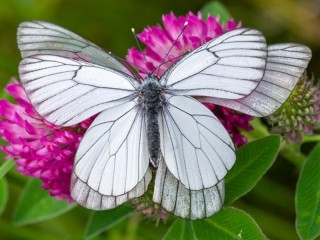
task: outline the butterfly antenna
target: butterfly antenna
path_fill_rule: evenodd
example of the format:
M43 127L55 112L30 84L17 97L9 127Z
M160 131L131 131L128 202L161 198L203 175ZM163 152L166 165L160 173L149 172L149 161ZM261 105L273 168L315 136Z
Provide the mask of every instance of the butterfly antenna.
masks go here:
M131 29L132 32L137 45L144 58L146 65L147 67L147 60L145 55L143 51L142 50L141 46L137 37L136 32L135 34L135 30L136 29L132 28Z
M155 70L159 68L163 65L169 62L173 61L182 57L188 54L190 51L188 51L180 55L168 60L163 62L155 68L156 69L152 72L153 74Z
M123 64L127 67L132 68L132 66L136 66L135 65L133 62L127 61L127 60L116 55L109 51L108 54L117 59ZM139 68L146 74L148 74L147 71L142 68ZM134 71L135 73L136 71L134 70L133 68ZM129 72L133 73L132 71ZM131 70L130 68L129 70Z
M169 50L166 54L163 60L160 65L156 67L152 73L154 73L157 68L158 70L157 75L159 74L160 66L162 66L164 63L169 54L173 48L180 37L182 35L188 24L188 21L186 21L183 26L183 27L181 31L177 37L174 41Z

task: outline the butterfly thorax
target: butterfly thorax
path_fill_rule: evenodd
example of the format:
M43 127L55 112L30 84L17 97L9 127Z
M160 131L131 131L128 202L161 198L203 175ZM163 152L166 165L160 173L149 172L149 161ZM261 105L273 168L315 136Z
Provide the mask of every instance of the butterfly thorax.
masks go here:
M161 154L160 149L160 136L158 118L159 113L163 110L163 104L165 101L162 88L158 81L158 80L155 76L150 74L144 80L139 91L139 101L144 114L146 118L147 129L148 149L150 161L150 167L155 170L158 166L159 160Z

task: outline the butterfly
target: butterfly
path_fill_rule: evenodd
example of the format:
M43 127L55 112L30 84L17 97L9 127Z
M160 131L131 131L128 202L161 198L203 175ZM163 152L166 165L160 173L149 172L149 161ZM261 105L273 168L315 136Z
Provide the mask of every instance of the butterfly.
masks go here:
M224 178L236 161L235 147L226 129L212 112L205 107L199 100L209 102L257 117L267 116L277 110L285 102L302 74L305 70L311 57L311 50L303 45L287 43L268 46L262 33L256 29L242 28L227 32L209 41L198 48L186 54L174 64L159 78L150 73L143 79L130 65L74 33L50 23L38 21L20 23L17 34L17 39L22 58L19 68L20 79L31 102L39 114L48 121L56 125L66 127L74 125L92 116L97 116L85 134L76 153L71 182L71 195L74 200L85 208L96 210L112 209L130 200L143 195L147 190L152 178L154 178L153 201L176 216L193 220L211 216L222 208L225 194Z

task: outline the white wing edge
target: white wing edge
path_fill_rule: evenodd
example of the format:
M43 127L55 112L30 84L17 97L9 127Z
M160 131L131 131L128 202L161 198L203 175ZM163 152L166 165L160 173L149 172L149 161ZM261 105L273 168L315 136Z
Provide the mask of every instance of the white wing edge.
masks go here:
M142 196L147 190L152 177L151 169L148 169L143 179L130 191L122 195L118 196L111 196L103 195L98 192L91 189L88 185L83 182L73 173L71 179L71 196L77 203L86 208L99 211L104 210L112 209L132 199Z
M193 191L188 189L172 175L166 166L164 159L162 157L156 175L154 188L153 201L158 204L167 211L175 215L176 216L191 220L207 218L216 213L222 208L225 194L224 184L224 180L222 180L215 186L205 189Z

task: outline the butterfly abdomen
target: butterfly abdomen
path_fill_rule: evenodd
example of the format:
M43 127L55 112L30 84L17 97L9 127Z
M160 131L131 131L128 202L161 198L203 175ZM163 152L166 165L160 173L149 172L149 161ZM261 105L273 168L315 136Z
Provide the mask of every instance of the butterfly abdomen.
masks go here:
M148 108L146 112L147 126L147 128L148 150L150 158L150 167L153 169L157 169L159 161L160 155L160 136L158 120L158 113L156 109L154 108Z
M159 83L157 78L152 75L148 75L144 81L141 86L140 93L140 103L143 110L146 118L147 130L148 152L149 154L150 166L153 170L157 169L161 153L160 152L160 136L158 119L158 115L161 110L162 112L162 100L161 102L162 94L162 88Z

